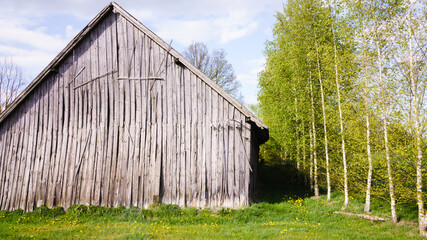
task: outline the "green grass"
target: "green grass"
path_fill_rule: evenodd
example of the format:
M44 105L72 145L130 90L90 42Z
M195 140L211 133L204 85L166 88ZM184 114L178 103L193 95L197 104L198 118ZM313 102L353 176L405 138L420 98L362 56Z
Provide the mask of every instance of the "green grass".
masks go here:
M395 226L390 221L382 222L374 222L354 217L347 217L332 213L342 206L343 198L341 194L333 193L331 201L327 202L324 196L315 200L295 184L270 184L263 187L263 193L258 198L259 203L254 204L247 208L237 210L225 209L214 212L208 209L198 210L191 208L181 209L174 205L160 205L150 210L127 209L123 207L115 208L73 206L65 213L62 208L49 209L45 207L37 208L33 213L24 213L19 210L8 212L4 211L0 212L0 239L353 239L420 239L411 209L401 207L401 222ZM265 184L270 180L279 180L285 175L281 174L274 175L274 169L267 167L263 169L261 183ZM388 217L387 203L375 200L372 205L374 215ZM363 201L352 198L346 211L363 212Z

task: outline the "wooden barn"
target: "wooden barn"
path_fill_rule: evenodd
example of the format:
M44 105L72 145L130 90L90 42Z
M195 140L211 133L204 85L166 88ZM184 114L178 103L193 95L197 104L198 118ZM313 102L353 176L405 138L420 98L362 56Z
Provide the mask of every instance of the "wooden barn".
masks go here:
M175 204L182 206L221 208L237 208L249 205L253 199L254 195L259 146L268 139L268 128L248 110L208 78L181 55L118 5L112 2L94 18L37 77L0 116L0 210L12 210L20 208L28 212L41 205L68 207L75 204L110 206L133 206L145 208L158 203Z

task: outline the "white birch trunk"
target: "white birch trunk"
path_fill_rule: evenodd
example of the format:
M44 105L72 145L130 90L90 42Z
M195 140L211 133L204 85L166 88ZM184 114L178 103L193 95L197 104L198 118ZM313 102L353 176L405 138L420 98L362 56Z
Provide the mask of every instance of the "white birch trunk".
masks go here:
M310 190L314 190L313 172L313 136L312 132L311 121L310 122L309 130L309 134L310 140L309 138L310 146L310 161L309 178Z
M311 125L312 123L312 132L313 142L312 146L313 152L313 157L314 177L314 187L315 197L319 197L318 177L317 165L317 161L316 142L316 133L315 124L314 105L314 96L311 78L310 76L310 86L311 98L312 118Z
M345 197L344 202L344 208L347 207L349 201L348 192L348 187L347 168L347 164L345 146L345 142L343 125L343 121L341 105L340 98L340 91L338 75L337 51L336 44L335 34L333 28L332 30L334 42L334 55L335 79L337 91L338 105L339 112L340 128L341 141L342 151L342 156L344 180L344 193ZM330 189L328 189L328 201L330 198ZM326 132L326 125L325 127L325 134ZM326 139L326 134L325 137Z
M419 113L417 103L418 98L417 89L415 84L413 68L413 59L412 38L413 32L412 34L411 15L411 8L409 8L408 13L408 21L409 52L410 74L410 81L412 93L412 100L411 102L414 121L413 122L414 126L413 127L415 131L416 135L416 148L417 152L416 171L417 175L416 184L417 199L418 211L419 231L421 236L427 236L426 227L424 219L424 207L422 194L422 186L423 188L422 179L422 160L421 137L421 133L419 123Z
M328 149L327 128L326 119L325 106L323 85L320 68L320 63L318 50L317 39L315 43L316 49L316 55L318 72L318 76L320 84L321 98L322 107L323 119L324 132L325 144L324 143L325 147L326 167L326 171L327 189L327 200L330 200L331 192L330 180L329 167L329 158ZM348 199L348 196L346 196L346 199Z
M368 167L368 171L367 184L366 193L365 206L364 211L366 212L370 212L370 203L371 192L372 170L373 169L372 162L371 152L370 137L370 124L369 120L368 101L368 92L367 90L368 86L368 82L366 74L367 72L367 67L365 61L364 62L365 75L364 82L364 104L366 108L365 112L366 116L366 141L367 147ZM366 60L366 54L364 51L364 60ZM365 39L363 35L363 40L365 43Z
M382 74L382 62L381 53L378 40L376 41L378 58L379 68L379 79L381 91L383 118L384 141L386 154L387 168L389 184L390 199L391 207L392 222L397 224L397 218L395 202L394 189L393 181L392 176L391 165L389 151L388 139L387 130L387 116L385 102L385 98L384 93L385 91L383 83Z

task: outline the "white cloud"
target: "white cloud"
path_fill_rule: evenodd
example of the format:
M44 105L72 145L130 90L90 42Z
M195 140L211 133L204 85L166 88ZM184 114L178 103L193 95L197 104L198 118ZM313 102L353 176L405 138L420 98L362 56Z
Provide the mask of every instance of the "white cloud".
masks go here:
M67 25L65 28L65 36L67 39L71 39L80 31L75 29L74 28L72 25Z
M153 1L143 0L128 0L116 2L132 14L139 12L150 12L152 15L164 18L169 18L176 16L191 18L203 16L217 16L224 13L230 13L236 11L243 11L253 15L263 11L279 10L283 3L283 0L266 0L262 1L256 0L218 0L214 1L210 0L187 0L183 1L169 0L159 0ZM110 0L93 0L89 1L85 0L54 0L56 1L46 0L31 1L25 0L16 0L12 1L3 1L1 12L13 16L42 16L46 14L68 14L87 19L91 18L104 7L109 4Z
M1 33L0 44L14 45L19 44L30 47L46 51L50 51L58 49L64 46L66 42L62 39L57 36L53 36L45 33L46 27L41 26L34 30L30 30L27 26L21 24L17 24L11 20L10 22L0 19L0 31Z
M47 66L49 62L53 59L58 52L48 52L41 50L27 50L20 48L12 47L8 46L0 45L0 53L1 53L0 57L11 57L14 63L23 68L28 75L27 77L34 78L37 74L41 72L45 66Z
M220 39L221 43L226 43L233 40L252 34L258 27L258 23L254 19L253 15L247 12L240 10L241 11L237 11L230 12L226 17L220 18L214 22L215 27L217 27L220 31Z
M0 57L10 57L18 66L22 67L25 73L26 77L35 77L55 56L63 48L64 48L67 42L64 37L57 34L51 35L46 32L46 27L37 25L36 21L32 22L27 19L9 19L8 21L0 18L0 32L2 33L0 36Z
M163 38L168 39L172 39L176 42L186 45L188 45L194 41L199 41L206 42L212 40L213 36L212 32L216 30L215 29L208 20L166 20L161 22L157 22L156 26L156 33Z
M282 4L280 0L238 0L234 1L224 0L213 1L209 0L187 1L164 0L154 1L128 0L119 4L143 23L149 25L151 29L164 39L171 39L183 45L189 45L192 41L215 42L222 44L249 36L258 30L259 26L258 20L261 14L267 12L271 15ZM87 22L111 1L97 0L92 1L80 0L67 1L63 0L52 1L48 0L31 1L23 0L15 0L13 1L4 1L0 10L0 57L12 57L16 63L21 64L29 74L36 75L67 43L81 29L68 22L61 26L61 18L62 14L72 19L83 19ZM256 74L250 73L245 73L238 78L253 84ZM58 18L58 22L46 24L45 20ZM51 30L58 25L59 29Z
M184 45L188 45L194 41L199 41L203 42L214 41L216 40L223 44L246 36L251 34L256 30L258 26L257 22L253 21L250 16L232 14L225 16L219 16L215 18L208 18L193 20L155 20L153 25L156 29L156 33L162 37L168 39L173 39L175 41Z

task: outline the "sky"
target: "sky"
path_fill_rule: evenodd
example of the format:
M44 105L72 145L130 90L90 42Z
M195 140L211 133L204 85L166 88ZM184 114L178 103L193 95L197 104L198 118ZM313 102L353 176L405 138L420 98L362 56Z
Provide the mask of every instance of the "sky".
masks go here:
M258 73L263 69L265 62L264 50L266 40L272 40L272 29L275 22L275 14L282 9L285 0L182 0L117 0L117 3L160 37L168 43L172 41L172 48L182 53L187 46L196 41L206 43L210 51L221 48L225 50L228 62L232 64L238 81L242 84L241 91L247 104L255 104L257 100ZM89 23L109 2L101 0L34 0L0 0L0 58L8 58L23 69L26 82L30 83L67 44L73 37Z

